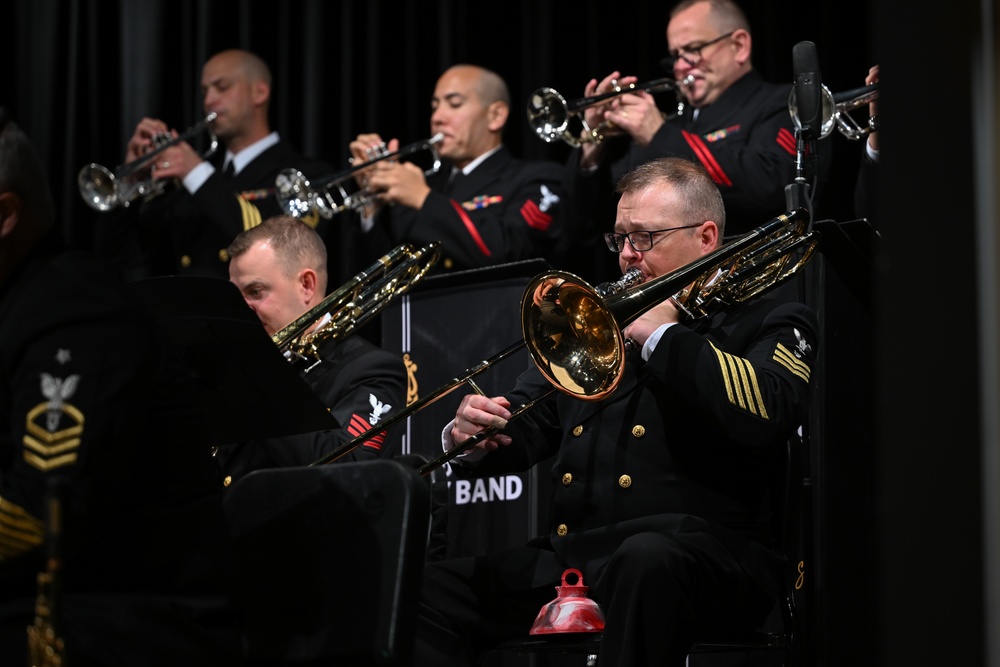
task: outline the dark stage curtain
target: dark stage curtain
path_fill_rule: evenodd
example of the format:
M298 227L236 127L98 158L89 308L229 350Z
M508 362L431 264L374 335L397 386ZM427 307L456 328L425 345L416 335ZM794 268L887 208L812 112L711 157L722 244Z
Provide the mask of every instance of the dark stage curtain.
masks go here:
M254 0L7 0L1 14L7 38L0 40L0 54L9 66L0 93L0 104L8 106L42 152L61 211L61 223L70 241L87 246L100 215L85 207L77 191L76 176L83 164L119 165L135 124L144 116L158 117L180 131L201 120L200 69L204 61L217 51L238 46L258 53L271 65L275 80L271 113L273 126L306 154L324 158L337 167L346 166L349 140L362 131L373 131L408 143L429 137L429 99L438 74L453 63L470 62L494 69L508 81L514 104L505 139L515 155L564 160L568 147L543 143L527 126L524 109L531 90L551 85L569 99L579 97L587 80L618 70L648 80L666 75L658 63L666 54L665 29L670 3L642 0L615 5L589 0L570 3L521 0L500 4L439 0L421 2L292 0L281 2ZM806 39L816 42L824 81L836 92L861 85L869 65L864 0L844 4L749 0L743 4L753 27L756 66L768 80L792 82L791 57L793 44ZM830 218L850 217L851 188L862 143L836 139L836 178L829 188Z

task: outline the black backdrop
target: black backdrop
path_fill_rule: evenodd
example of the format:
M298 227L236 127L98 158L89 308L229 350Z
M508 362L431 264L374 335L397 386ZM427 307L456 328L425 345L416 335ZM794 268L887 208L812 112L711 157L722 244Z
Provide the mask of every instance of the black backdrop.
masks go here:
M996 480L1000 471L982 473L980 418L996 405L980 405L979 373L989 374L977 356L977 331L983 315L975 303L976 197L996 189L996 170L984 170L970 118L997 126L995 89L981 89L981 67L995 73L996 18L990 0L960 0L928 7L885 0L815 3L792 0L745 0L754 32L756 65L767 79L791 81L791 49L801 39L816 42L824 80L834 91L857 87L874 61L890 74L882 88L886 169L877 221L885 239L874 267L874 378L856 378L875 387L874 489L865 489L875 537L837 545L867 563L866 588L851 582L858 572L831 571L829 584L844 586L836 609L821 609L820 665L986 664L984 639L997 627L997 583L983 571L983 535L996 527L980 529L982 480ZM132 128L142 115L155 115L182 129L202 115L197 87L201 62L214 51L236 46L257 51L271 64L277 80L272 113L276 128L302 149L343 166L351 136L370 129L411 142L428 135L428 97L439 71L462 60L494 68L509 81L517 108L531 90L547 84L574 98L587 80L618 69L645 79L659 77L668 3L516 0L505 3L344 1L174 0L6 0L0 7L1 98L43 152L68 236L86 244L95 215L83 206L75 187L76 170L89 161L117 164ZM860 145L835 136L832 218L845 220ZM520 156L561 158L566 151L531 137L516 107L506 142ZM840 514L844 534L858 518ZM836 511L838 496L816 498ZM994 608L988 608L984 584L992 586Z
M86 208L76 190L75 175L81 166L92 161L112 167L120 163L128 137L142 116L156 116L181 131L202 118L199 84L201 64L212 54L225 48L242 47L258 53L271 65L275 79L271 115L274 126L306 154L323 157L338 168L346 165L348 142L359 132L372 130L408 143L429 137L429 99L438 74L451 64L467 61L494 69L508 81L514 103L505 141L517 155L563 161L569 149L564 144L546 145L528 129L523 108L530 91L551 85L569 99L581 96L586 80L618 70L648 80L666 75L658 63L666 55L665 28L670 3L641 0L614 5L603 1L551 2L520 0L491 4L444 0L418 2L290 0L281 3L258 0L6 0L2 22L17 39L0 39L0 55L14 77L3 82L0 97L40 148L49 169L67 235L76 243L88 245L97 214ZM754 31L754 62L767 80L792 82L791 51L798 40L816 42L824 81L835 91L861 86L870 64L864 0L836 4L778 0L745 0L744 5ZM834 141L835 177L827 191L825 217L840 219L850 216L851 188L861 145L838 136Z

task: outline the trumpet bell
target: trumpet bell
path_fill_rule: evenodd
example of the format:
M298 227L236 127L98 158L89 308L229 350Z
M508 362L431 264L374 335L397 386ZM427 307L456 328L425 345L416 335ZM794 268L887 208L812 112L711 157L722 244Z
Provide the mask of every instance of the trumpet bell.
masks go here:
M536 365L546 379L565 393L585 401L599 401L614 391L620 382L625 348L620 328L597 290L573 274L559 270L538 275L526 288L521 302L523 338Z
M819 138L823 139L830 135L836 125L836 106L831 92L825 85L821 85L821 115L822 121L820 129ZM803 125L799 110L795 88L793 87L790 93L788 103L789 112L794 126L798 130L803 130Z
M77 179L79 191L86 204L95 210L103 212L111 210L118 205L117 184L113 174L105 167L96 163L91 163L81 168Z
M553 88L543 87L535 91L529 99L527 114L529 124L535 132L543 141L550 143L561 139L566 141L569 117L568 104L565 98Z

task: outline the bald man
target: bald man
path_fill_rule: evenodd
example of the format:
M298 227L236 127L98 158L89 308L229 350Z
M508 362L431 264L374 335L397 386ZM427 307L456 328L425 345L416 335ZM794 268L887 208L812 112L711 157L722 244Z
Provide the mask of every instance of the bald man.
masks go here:
M226 50L211 57L202 68L201 87L205 114L217 114L211 125L221 145L207 160L186 141L170 147L157 156L147 176L176 185L165 194L142 205L138 226L130 215L111 215L113 224L98 227L97 251L131 278L173 274L213 276L228 279L228 244L241 232L282 211L273 193L277 173L293 166L313 178L329 173L332 168L320 161L303 158L270 127L268 119L272 82L269 66L255 54L240 50ZM130 163L154 148L154 137L172 131L161 119L145 118L139 122L127 148L125 160ZM303 221L324 235L318 216L307 216Z
M555 264L556 243L561 226L562 174L560 165L551 162L518 160L503 145L502 133L510 113L511 101L506 82L497 74L481 67L463 64L451 67L439 77L431 101L430 135L443 135L437 146L445 166L429 177L413 162L382 161L363 173L359 184L377 196L376 204L363 214L362 225L371 227L389 239L382 247L370 242L367 254L374 258L388 247L407 241L419 245L440 240L443 254L439 267L448 270L470 269L532 258L544 258ZM384 142L379 134L361 134L350 145L355 164L370 159L373 149ZM392 139L386 146L391 153L399 148L399 139Z

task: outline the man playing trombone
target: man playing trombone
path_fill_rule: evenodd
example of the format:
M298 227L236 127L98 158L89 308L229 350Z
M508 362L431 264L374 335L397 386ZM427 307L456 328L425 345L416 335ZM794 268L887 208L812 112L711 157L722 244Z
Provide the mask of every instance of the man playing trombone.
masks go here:
M561 224L562 170L556 163L522 161L514 158L503 145L502 134L511 107L507 84L496 73L472 65L456 65L441 74L432 97L431 133L444 135L436 148L446 164L439 172L428 177L413 163L381 161L359 175L360 185L378 196L373 207L363 213L362 225L388 237L387 246L408 242L421 245L440 240L443 256L441 266L446 269L468 269L539 257L553 260ZM360 134L350 145L355 166L371 159L373 149L383 144L379 134ZM388 143L390 153L400 148L395 138ZM386 204L394 205L391 210L383 211Z
M329 170L323 163L303 158L271 128L268 117L272 80L268 65L259 57L243 50L227 50L213 56L204 65L201 82L205 114L216 115L208 125L225 149L208 156L197 153L187 141L162 149L144 175L154 181L175 181L178 186L166 194L143 203L138 223L126 215L98 225L97 242L98 251L132 278L154 275L205 275L228 278L226 247L239 232L260 224L262 219L282 212L274 196L274 181L280 169L296 165L309 174L319 175ZM162 120L145 117L137 126L127 148L126 163L132 163L156 148L156 137L174 134ZM315 228L320 220L316 215L305 219Z
M443 436L446 451L492 426L502 429L455 458L457 474L490 475L524 469L552 459L553 497L545 535L511 552L430 564L425 572L414 664L470 665L474 656L507 639L523 637L567 567L579 569L607 618L599 658L601 666L680 666L697 634L722 631L749 631L762 624L781 590L783 559L771 528L768 488L775 482L774 467L805 417L810 398L810 375L817 356L817 325L814 311L801 304L764 296L693 320L682 316L673 298L658 297L621 332L636 344L626 355L618 389L596 402L558 394L512 420L512 409L537 398L547 383L535 368L523 374L511 393L493 398L474 393L464 398ZM720 193L705 170L684 158L663 158L640 165L619 182L620 199L614 229L603 238L624 272L637 268L650 289L655 281L716 251L725 228L725 211Z
M308 465L341 444L373 428L382 420L405 405L407 376L402 359L377 347L358 334L342 339L320 339L317 343L317 358L300 359L302 377L340 424L339 428L328 431L222 446L216 457L225 475L227 485L256 469ZM228 247L230 279L260 319L267 333L272 335L321 303L326 295L328 274L326 248L318 234L298 218L282 215L267 219L262 224L240 233ZM395 455L384 431L378 431L342 460L364 460ZM308 328L312 333L331 317L326 313Z

